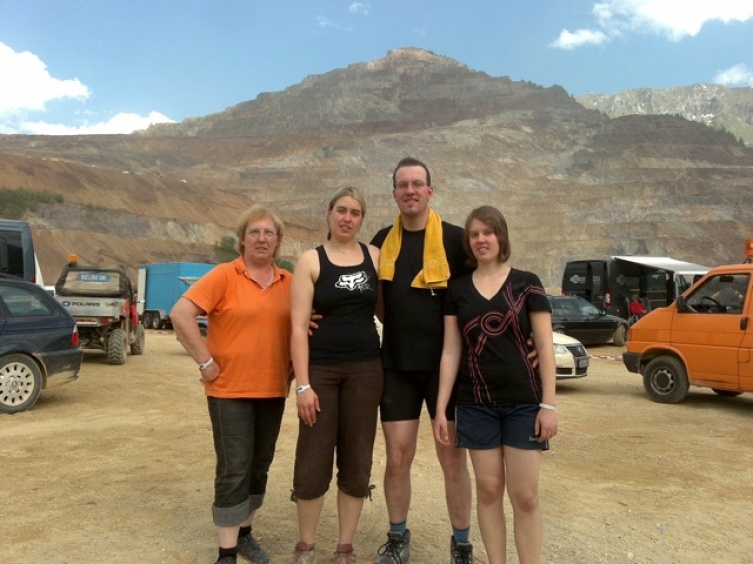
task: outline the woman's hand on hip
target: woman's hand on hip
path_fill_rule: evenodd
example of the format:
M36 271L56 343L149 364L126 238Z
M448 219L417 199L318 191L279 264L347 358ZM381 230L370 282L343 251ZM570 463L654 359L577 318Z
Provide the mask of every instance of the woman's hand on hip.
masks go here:
M200 370L200 374L199 383L206 384L215 380L219 377L221 370L219 366L215 360L214 362L204 370Z

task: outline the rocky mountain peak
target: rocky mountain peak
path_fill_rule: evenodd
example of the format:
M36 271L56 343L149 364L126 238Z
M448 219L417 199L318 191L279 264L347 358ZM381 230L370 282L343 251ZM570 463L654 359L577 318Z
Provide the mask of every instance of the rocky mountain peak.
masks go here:
M288 134L299 132L321 136L337 131L359 129L375 133L395 132L450 124L460 119L480 118L498 113L504 109L548 103L572 107L576 103L560 88L545 89L528 82L513 82L508 77L493 78L485 73L474 71L451 59L417 48L404 48L390 51L387 56L367 63L359 63L323 74L309 76L300 83L275 94L263 93L253 100L241 103L220 113L175 124L153 126L146 134L150 136L200 136L225 138Z
M445 220L461 225L472 208L484 204L498 206L507 218L513 241L513 265L539 274L548 288L557 288L566 260L632 254L669 256L709 266L739 260L742 241L751 236L749 210L753 208L753 151L726 134L675 115L628 115L613 118L582 106L559 87L548 88L474 71L452 60L421 49L409 48L393 50L386 57L313 76L280 92L263 94L221 112L128 136L84 136L66 137L0 136L0 178L3 187L60 193L66 202L28 213L45 275L58 273L70 251L88 259L132 265L173 260L210 261L220 237L231 235L238 213L257 202L279 213L287 227L281 255L291 261L325 237L326 203L337 188L351 184L362 191L370 205L360 237L366 242L381 227L391 224L397 214L389 177L394 166L406 154L422 159L431 169L435 189L432 205ZM730 92L690 86L686 101L698 98L699 113L714 107L714 95L722 108L730 106ZM642 92L624 107L670 108L657 92ZM731 106L753 108L743 95Z

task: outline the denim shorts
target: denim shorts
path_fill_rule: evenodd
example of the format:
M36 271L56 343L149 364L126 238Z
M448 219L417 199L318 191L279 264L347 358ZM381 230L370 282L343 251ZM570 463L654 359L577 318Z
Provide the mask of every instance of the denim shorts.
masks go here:
M475 450L493 449L502 446L507 446L525 450L549 450L548 441L539 443L534 431L536 418L540 409L538 404L490 405L481 405L466 404L456 406L456 433L455 446Z

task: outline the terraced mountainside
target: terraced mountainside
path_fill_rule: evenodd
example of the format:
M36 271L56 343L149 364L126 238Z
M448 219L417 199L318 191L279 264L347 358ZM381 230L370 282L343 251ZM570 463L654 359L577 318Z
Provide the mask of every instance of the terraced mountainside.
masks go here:
M354 184L366 194L368 207L363 239L394 220L397 211L391 196L390 174L397 161L408 154L422 159L431 167L435 192L433 204L444 218L460 224L473 206L490 203L501 208L510 222L514 266L538 272L548 287L559 288L562 267L567 260L616 254L657 254L709 265L741 260L744 238L753 235L753 152L726 133L674 116L635 115L613 118L585 108L563 90L492 77L427 51L409 48L390 52L386 57L309 78L281 92L265 94L224 111L131 135L54 137L0 136L0 187L50 191L62 194L65 203L46 206L29 215L46 279L54 279L71 251L91 262L119 262L134 270L140 262L179 260L213 261L213 247L223 235L231 235L238 212L257 201L277 210L288 225L282 254L291 259L323 239L326 203L336 188Z

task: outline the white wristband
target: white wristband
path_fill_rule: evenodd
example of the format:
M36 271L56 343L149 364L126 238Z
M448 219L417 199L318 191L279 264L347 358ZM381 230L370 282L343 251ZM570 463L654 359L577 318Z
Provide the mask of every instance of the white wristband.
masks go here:
M311 385L310 384L306 384L304 385L299 385L296 390L296 393L299 394L309 389L311 389Z
M549 404L544 403L540 403L539 406L540 408L545 409L552 411L556 411L556 406Z
M207 361L203 363L199 363L198 367L202 371L206 369L214 363L214 361L213 357L210 357Z

